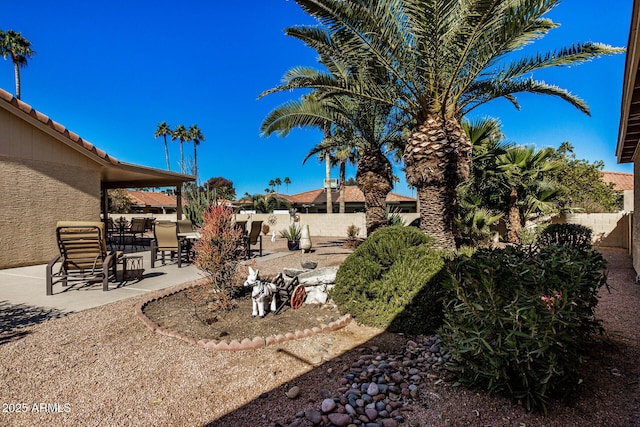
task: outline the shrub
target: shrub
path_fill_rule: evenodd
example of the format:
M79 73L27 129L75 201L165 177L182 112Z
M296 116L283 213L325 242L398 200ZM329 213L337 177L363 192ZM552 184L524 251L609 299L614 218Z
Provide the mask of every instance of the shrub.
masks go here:
M340 268L336 276L336 284L330 295L343 312L348 312L364 324L388 329L396 332L417 333L431 333L441 324L442 313L440 285L436 283L438 273L443 265L443 253L432 248L433 240L417 229L410 227L397 226L380 229L374 233L347 258Z
M195 265L207 274L206 278L218 293L221 307L228 307L230 303L231 286L233 285L242 250L242 231L234 226L234 212L232 208L221 205L212 206L202 214L203 224L200 232L201 236L194 245L196 254Z
M541 231L536 240L537 246L546 246L554 244L571 246L583 250L587 250L591 248L592 244L592 231L588 227L576 224L551 224Z
M512 397L529 410L540 408L544 410L547 399L569 393L579 381L579 373L592 333L602 330L594 312L597 302L597 291L607 281L603 271L606 263L600 254L591 250L585 251L571 247L552 245L541 249L513 247L497 250L479 249L473 256L458 256L451 262L444 286L448 294L444 310L444 324L441 331L442 344L451 352L453 361L450 367L462 384L504 393Z
M518 232L518 236L520 240L520 245L531 245L535 244L540 234L548 225L539 224L532 228L521 228Z

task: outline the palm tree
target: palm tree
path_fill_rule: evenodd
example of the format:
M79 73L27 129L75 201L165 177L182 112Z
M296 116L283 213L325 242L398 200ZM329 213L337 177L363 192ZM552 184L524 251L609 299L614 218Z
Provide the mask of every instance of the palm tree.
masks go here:
M164 121L159 123L155 132L154 137L156 138L162 136L164 139L165 156L166 158L167 168L170 172L169 152L167 142L167 135L172 135L172 132L168 124Z
M533 147L515 146L507 149L505 153L497 156L497 167L498 179L502 182L508 193L507 198L507 238L510 243L519 243L519 231L527 217L535 212L549 213L553 210L553 206L549 204L557 193L557 187L545 180L544 173L558 168L561 164L553 159L556 150L551 147L537 151Z
M171 134L173 141L177 139L179 140L180 154L180 165L181 173L185 174L185 167L183 149L183 142L190 139L189 133L185 126L181 124L174 129Z
M325 138L310 151L305 160L314 154L329 155L347 142L347 150L357 150L359 159L356 177L357 185L364 195L367 230L368 234L387 224L386 213L386 197L392 188L392 169L387 153L397 150L402 141L402 130L406 125L403 118L398 118L395 108L372 99L357 99L342 95L338 90L326 90L319 85L313 92L302 96L299 100L288 102L272 111L264 121L261 129L264 136L276 131L283 135L295 126L314 126L323 129ZM328 33L313 27L296 27L287 29L286 33L301 40L319 52L321 63L327 68L326 72L307 67L297 67L288 71L283 78L284 84L261 94L307 87L310 82L326 81L343 82L335 84L346 84L350 81L363 81L363 72L371 79L375 79L380 88L385 86L385 75L357 64L351 64L343 61L342 50L337 40L333 40ZM342 138L334 138L335 132L342 132L353 137L349 142ZM329 189L327 188L327 211L332 207Z
M276 186L276 192L279 193L279 186L282 185L282 180L278 177L276 177L274 181L274 182Z
M338 44L341 61L364 67L360 79L308 78L297 86L312 89L332 90L351 97L373 100L395 106L411 117L416 125L407 141L404 152L405 172L408 183L417 188L420 203L421 229L435 237L437 246L454 249L453 220L456 203L456 187L469 177L472 146L460 125L461 119L476 107L497 98L503 98L520 108L514 94L522 92L558 96L588 115L588 107L583 101L563 89L532 78L532 72L549 67L574 65L605 54L619 53L624 50L596 43L578 44L547 53L507 60L506 56L547 33L558 25L543 16L556 6L560 0L547 0L515 2L511 0L472 0L464 1L430 0L295 0L305 11L317 19L332 36L320 45L319 39L313 49L335 51ZM389 84L381 85L377 78L367 78L365 71L381 68L389 77Z
M22 34L9 29L6 33L0 30L0 51L4 59L6 59L10 56L14 66L16 93L16 98L20 100L21 96L20 74L19 69L27 66L28 58L30 58L36 53L31 48L31 43L21 35Z
M287 175L284 179L284 183L286 186L286 190L287 194L289 194L288 187L290 183L291 185L291 180Z
M193 141L194 145L194 159L193 174L196 178L196 185L198 181L198 175L197 152L197 146L202 142L206 140L198 126L194 124L189 128L187 132L189 140Z
M346 167L347 163L354 165L358 164L358 154L357 150L350 149L348 141L344 140L343 142L339 143L342 148L337 148L332 157L332 165L339 165L339 192L340 196L339 209L339 213L345 213L346 209L345 196ZM337 138L345 137L344 132L338 131L334 137Z

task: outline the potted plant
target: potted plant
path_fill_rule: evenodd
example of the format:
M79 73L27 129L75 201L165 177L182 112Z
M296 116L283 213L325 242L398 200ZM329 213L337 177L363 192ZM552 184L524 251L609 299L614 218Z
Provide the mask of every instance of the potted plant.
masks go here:
M279 235L287 240L288 249L292 251L299 249L299 245L301 236L301 229L298 225L292 224L294 225L290 225L288 229L281 230Z

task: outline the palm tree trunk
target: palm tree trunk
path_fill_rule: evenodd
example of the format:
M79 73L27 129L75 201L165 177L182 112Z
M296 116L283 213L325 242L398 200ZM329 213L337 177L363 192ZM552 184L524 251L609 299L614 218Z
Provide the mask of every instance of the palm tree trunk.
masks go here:
M407 182L417 189L420 215L420 227L423 231L436 239L436 246L445 249L455 249L453 219L456 212L456 187L469 176L472 146L470 142L457 119L444 120L441 116L431 115L412 134L406 144L404 155Z
M333 206L331 189L330 184L330 174L331 170L330 153L329 151L325 151L325 167L326 171L325 176L325 182L326 206L327 214L333 214ZM325 122L323 129L324 133L324 138L327 139L331 137L330 123Z
M520 212L518 208L516 203L518 198L517 188L512 188L509 197L509 208L508 215L507 234L507 238L508 242L516 244L520 242L519 235L519 231L521 227Z
M330 174L331 167L330 162L330 153L327 151L325 154L325 165L326 173L325 184L326 202L326 206L327 214L333 213L333 206L331 186L330 179L331 181Z
M16 91L16 97L18 100L21 99L20 75L18 62L14 62L15 83Z
M197 155L197 146L194 140L194 175L196 179L196 187L198 184L198 174Z
M417 193L420 204L420 228L436 240L436 245L441 248L451 249L452 250L456 248L455 240L452 228L452 219L453 211L451 208L451 196L446 185L437 186L431 185L418 188Z
M345 213L345 184L344 184L346 177L346 161L341 160L340 165L339 177L340 183L340 192L339 213Z
M169 154L167 142L166 137L166 133L164 136L163 134L164 140L165 154L167 166L168 171L172 170L170 168Z
M391 164L385 155L378 150L370 150L363 153L358 163L358 169L356 175L356 181L359 189L363 192L365 199L365 218L367 233L369 235L381 227L388 225L386 214L386 198L392 188L392 179L393 177Z
M184 167L184 163L183 146L183 142L181 138L179 142L180 151L180 155L181 159L180 166L181 173L183 173L183 175L185 170Z

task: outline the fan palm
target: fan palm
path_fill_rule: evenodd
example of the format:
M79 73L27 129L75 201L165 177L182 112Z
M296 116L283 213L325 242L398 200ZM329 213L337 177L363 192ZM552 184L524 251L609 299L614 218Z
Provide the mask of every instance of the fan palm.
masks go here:
M560 163L552 159L556 151L552 148L535 151L534 147L517 146L508 149L504 154L497 156L497 170L498 178L507 190L507 238L510 243L519 243L519 231L527 217L535 212L548 213L554 209L549 203L557 193L557 187L551 184L544 179L545 172L558 168Z
M170 172L169 152L167 142L167 135L172 135L172 132L168 124L164 121L159 123L155 132L154 135L155 138L162 136L164 140L165 156L166 158L167 168Z
M206 140L198 126L194 124L187 131L188 136L188 140L192 141L194 145L194 159L193 174L196 178L196 183L197 185L198 175L197 152L197 146L202 142Z
M183 142L190 139L189 133L185 126L181 124L174 129L171 134L173 141L177 139L179 140L180 154L180 165L181 173L185 173L185 167L183 149Z
M524 92L557 96L588 115L588 107L582 100L563 89L531 77L532 72L549 67L574 65L605 54L619 53L624 50L596 43L577 44L547 53L506 60L508 54L545 35L558 25L543 16L559 4L559 0L470 0L462 1L440 0L295 0L303 9L318 20L331 35L327 40L339 41L342 60L365 68L361 74L362 78L349 81L326 78L306 79L304 87L312 89L334 90L350 96L384 102L399 108L417 123L405 146L404 155L406 177L409 184L417 188L420 203L421 229L433 236L440 247L455 248L452 221L455 212L456 186L469 177L472 146L460 124L462 117L475 108L497 98L503 98L520 108L514 94ZM365 70L382 68L388 75L390 84L381 85L375 78L366 78ZM313 49L320 50L327 48L326 44Z
M21 88L20 73L19 68L27 66L28 58L30 58L36 53L31 48L31 43L21 35L21 33L10 30L6 32L0 30L0 52L5 60L10 56L14 66L16 94L16 99L21 99Z

